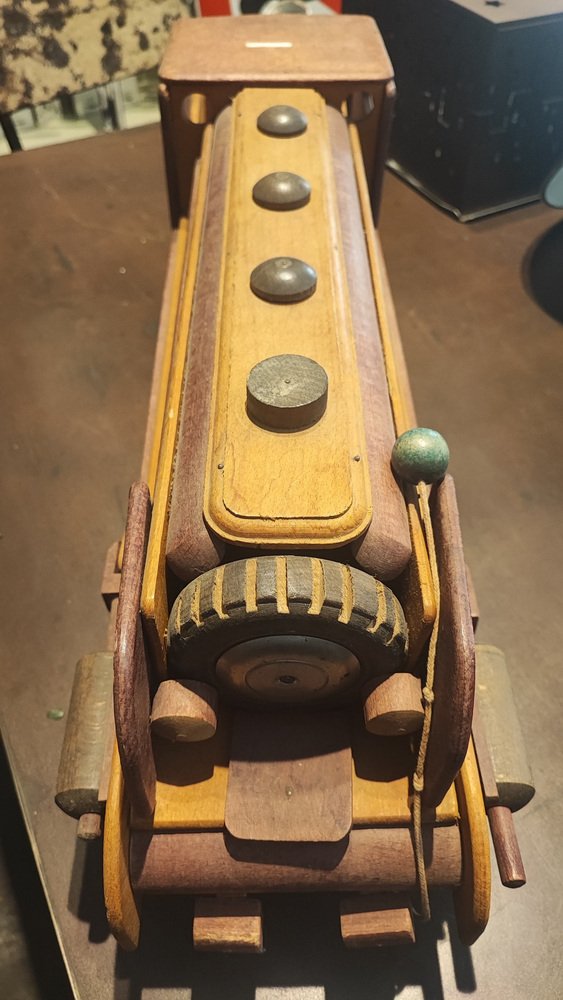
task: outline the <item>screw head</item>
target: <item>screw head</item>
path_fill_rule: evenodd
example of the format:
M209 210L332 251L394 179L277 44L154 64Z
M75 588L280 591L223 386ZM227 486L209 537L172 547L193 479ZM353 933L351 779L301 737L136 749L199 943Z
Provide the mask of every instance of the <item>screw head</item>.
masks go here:
M275 257L261 263L252 271L250 279L250 286L255 295L268 302L286 304L303 301L311 296L315 291L317 283L317 274L313 267L301 260L290 257Z
M271 430L286 432L300 430L313 425L321 418L326 409L328 390L328 377L323 367L311 358L299 355L286 354L266 358L253 367L247 379L247 413L254 423Z
M438 481L445 475L449 461L449 451L447 443L440 433L432 429L420 427L404 432L397 440L393 448L391 459L392 466L396 474L405 481L414 484L424 482L429 484Z
M308 181L299 175L290 172L278 171L264 176L255 184L252 192L254 201L262 207L277 211L287 211L302 207L309 202L311 193L311 186Z
M258 129L265 134L277 137L291 137L299 135L306 131L308 123L307 117L297 108L287 105L275 105L265 110L258 116L257 123Z

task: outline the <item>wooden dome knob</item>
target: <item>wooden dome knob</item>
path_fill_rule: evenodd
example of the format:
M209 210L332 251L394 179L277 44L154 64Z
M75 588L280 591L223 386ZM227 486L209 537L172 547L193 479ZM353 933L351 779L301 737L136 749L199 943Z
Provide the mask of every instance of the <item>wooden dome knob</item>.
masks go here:
M217 718L216 713L218 701L217 693L214 688L206 684L194 681L167 680L161 683L154 698L151 715L151 728L153 733L172 742L193 742L205 740L214 736L217 726Z
M379 735L403 735L417 732L422 725L424 714L422 703L420 679L408 673L397 673L370 683L364 690L364 717L366 729L371 733Z

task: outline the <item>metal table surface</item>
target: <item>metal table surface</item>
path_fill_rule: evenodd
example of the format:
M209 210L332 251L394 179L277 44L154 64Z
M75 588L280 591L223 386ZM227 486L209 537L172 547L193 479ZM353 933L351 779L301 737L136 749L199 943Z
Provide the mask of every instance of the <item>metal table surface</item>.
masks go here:
M525 291L522 264L533 241L560 218L538 205L463 228L394 178L386 178L381 230L421 424L442 429L450 442L467 552L481 608L480 638L505 648L538 789L536 799L516 820L530 883L517 892L500 889L496 872L490 928L470 952L456 943L450 898L437 894L431 924L420 928L415 948L347 954L339 942L335 897L268 897L265 902L265 955L257 957L193 955L190 943L190 904L179 897L144 902L141 947L134 955L118 954L106 927L102 903L99 844L76 843L74 822L55 809L52 796L64 724L46 717L49 708L67 706L75 661L84 653L104 646L106 619L98 588L106 548L123 530L129 482L138 474L152 361L169 234L158 128L151 127L3 158L0 167L4 275L0 522L2 637L0 696L2 732L42 882L76 996L84 1000L219 1000L383 1000L394 997L435 999L462 996L542 999L563 996L560 917L563 895L561 725L563 693L558 677L563 640L562 589L563 535L557 525L563 492L562 327L542 313Z

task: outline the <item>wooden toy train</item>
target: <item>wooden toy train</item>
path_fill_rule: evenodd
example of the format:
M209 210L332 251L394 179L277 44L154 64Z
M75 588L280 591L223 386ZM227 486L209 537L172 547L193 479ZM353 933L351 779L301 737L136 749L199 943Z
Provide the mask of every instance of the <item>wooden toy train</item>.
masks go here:
M368 18L245 18L179 22L161 69L164 137L174 233L158 343L142 476L131 488L124 541L111 549L103 590L112 613L111 652L87 656L78 664L58 782L57 804L79 820L79 836L103 835L105 896L110 926L123 948L135 948L139 934L138 898L144 893L188 893L196 896L193 935L196 948L262 949L261 892L331 891L341 893L341 936L349 947L414 940L413 915L429 916L429 886L453 888L460 938L472 944L487 924L490 890L489 823L503 884L516 887L525 881L511 814L534 794L501 652L489 646L475 649L471 599L446 444L437 432L418 428L373 213L377 210L393 83L391 68L374 24ZM476 659L479 697L474 711Z

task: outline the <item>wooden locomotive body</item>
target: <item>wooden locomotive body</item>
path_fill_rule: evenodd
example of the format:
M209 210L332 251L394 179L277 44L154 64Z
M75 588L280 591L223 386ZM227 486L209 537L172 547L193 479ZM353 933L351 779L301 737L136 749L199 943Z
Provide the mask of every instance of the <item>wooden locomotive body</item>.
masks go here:
M116 611L114 657L102 653L79 664L56 801L80 820L82 836L97 833L104 812L104 882L109 925L124 948L136 947L140 894L178 892L195 895L194 942L198 948L262 949L261 892L339 891L343 940L350 946L414 940L412 908L428 916L428 886L453 888L461 940L472 943L488 922L490 886L488 814L503 882L514 887L525 880L510 813L533 795L516 721L511 721L509 763L504 736L496 738L495 691L507 678L500 653L483 647L477 656L481 687L493 693L483 704L492 753L474 709L475 663L472 610L452 477L445 475L445 443L433 432L418 430L378 235L373 223L392 86L391 71L373 21L361 18L294 18L286 16L180 26L163 65L162 101L172 213L177 219L165 291L141 481L132 486L124 542L111 551L107 594ZM182 51L202 30L216 38L224 80L183 79ZM355 79L338 58L338 39L347 31L367 49L372 70ZM301 61L314 44L324 46L324 77L317 66L306 80ZM263 71L244 74L244 52L263 61ZM231 57L238 72L228 74L223 65Z

